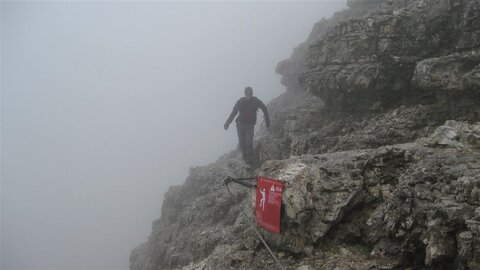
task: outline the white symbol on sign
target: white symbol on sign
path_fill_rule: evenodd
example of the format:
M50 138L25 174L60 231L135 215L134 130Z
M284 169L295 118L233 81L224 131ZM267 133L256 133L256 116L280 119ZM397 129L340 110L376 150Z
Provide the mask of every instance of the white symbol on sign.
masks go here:
M275 192L275 189L273 184L270 189L271 192Z
M264 210L265 202L265 188L261 188L263 189L260 189L261 197L259 206L262 207L262 211Z

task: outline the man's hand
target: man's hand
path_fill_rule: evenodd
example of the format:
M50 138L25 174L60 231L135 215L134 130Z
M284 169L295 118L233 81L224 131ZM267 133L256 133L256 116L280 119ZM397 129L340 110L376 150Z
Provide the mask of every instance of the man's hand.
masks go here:
M229 126L229 124L227 123L224 124L224 129L227 130L228 130Z

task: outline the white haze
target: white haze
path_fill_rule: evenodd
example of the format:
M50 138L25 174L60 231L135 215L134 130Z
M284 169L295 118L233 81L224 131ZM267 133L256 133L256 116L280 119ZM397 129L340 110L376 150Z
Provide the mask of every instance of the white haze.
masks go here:
M104 268L127 269L130 250L147 239L153 220L159 217L163 195L169 186L181 184L187 175L189 167L207 164L236 146L235 127L225 132L223 124L237 99L242 96L244 86L253 86L254 94L266 103L285 91L274 71L278 62L289 57L294 47L306 39L316 21L344 7L344 0L325 2L13 2L1 1L1 258L1 269L26 268L45 269Z

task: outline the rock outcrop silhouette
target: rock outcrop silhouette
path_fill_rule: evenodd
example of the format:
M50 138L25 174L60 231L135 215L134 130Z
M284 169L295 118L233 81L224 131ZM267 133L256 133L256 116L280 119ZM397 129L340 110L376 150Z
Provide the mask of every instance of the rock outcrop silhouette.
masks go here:
M347 9L337 12L332 18L319 21L306 41L294 49L291 58L280 62L276 69L288 91L268 104L272 122L268 133L263 125L256 138L255 151L260 164L254 174L282 179L284 183L281 234L261 232L287 269L480 269L480 2L476 0L349 0ZM250 228L254 221L254 192L243 187L230 185L234 195L251 214L246 216L235 207L235 203L222 185L224 177L247 177L252 175L241 159L241 154L236 149L207 166L192 168L184 184L170 188L165 195L160 218L154 222L149 240L135 249L130 257L132 270L175 269L274 269L276 265Z

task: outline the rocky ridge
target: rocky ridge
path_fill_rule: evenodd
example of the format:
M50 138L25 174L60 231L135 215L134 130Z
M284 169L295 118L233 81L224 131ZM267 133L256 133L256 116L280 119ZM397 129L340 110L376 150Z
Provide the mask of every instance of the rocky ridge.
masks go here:
M261 231L287 269L480 269L480 2L475 0L349 0L348 8L316 24L306 42L295 49L291 58L280 62L277 68L288 91L269 103L272 124L268 132L262 127L256 138L256 152L261 166L253 173L284 180L281 235ZM192 168L184 185L172 187L165 195L160 218L154 222L149 240L133 251L130 259L132 270L169 269L273 269L275 264L249 227L253 222L253 192L242 187L230 185L234 195L245 209L252 209L250 216L241 213L221 183L226 176L244 177L253 175L245 166L238 151L232 151L210 165Z

